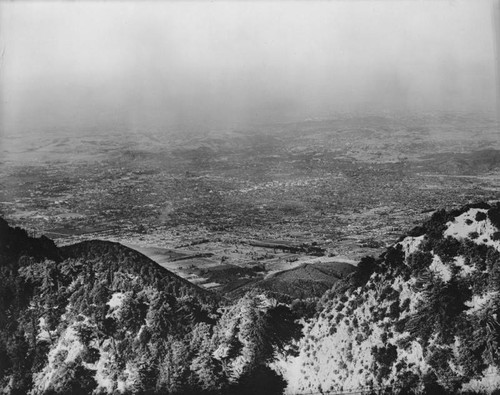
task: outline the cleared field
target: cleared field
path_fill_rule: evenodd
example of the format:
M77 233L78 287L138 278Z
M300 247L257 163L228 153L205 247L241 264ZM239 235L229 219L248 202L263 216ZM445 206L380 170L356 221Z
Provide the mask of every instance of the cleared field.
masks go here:
M301 298L318 297L333 286L338 281L345 278L355 270L355 266L341 262L328 262L330 263L303 264L292 269L274 273L259 281L245 284L239 287L233 287L226 290L232 294L241 294L252 288L256 288L266 290L275 294L279 297L292 298Z

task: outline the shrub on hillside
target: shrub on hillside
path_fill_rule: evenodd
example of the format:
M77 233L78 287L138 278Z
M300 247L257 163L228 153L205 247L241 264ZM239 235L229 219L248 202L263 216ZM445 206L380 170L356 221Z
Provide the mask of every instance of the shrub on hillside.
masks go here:
M391 319L395 319L399 318L400 313L399 300L396 300L389 306L388 311L389 316Z
M456 213L448 213L446 210L442 209L435 212L431 217L424 225L428 238L435 239L441 238L444 231L446 227L446 223L449 221L453 221L456 215L452 215Z
M500 230L500 206L496 205L496 206L489 209L487 213L488 217L490 221L496 228Z
M402 350L408 350L412 343L412 337L410 336L402 336L404 337L400 337L396 342L397 346ZM403 323L403 327L405 322L404 320L400 320L397 324ZM401 333L404 331L398 331L397 332ZM395 328L396 330L398 329L396 328Z
M397 346L390 344L388 346L382 347L373 346L371 350L374 360L377 364L377 378L379 381L384 378L388 376L390 372L392 364L394 363L397 358Z
M404 265L405 254L404 253L400 244L397 245L393 247L389 247L386 251L382 256L384 259L386 265L391 268L399 268Z
M488 254L488 250L492 248L492 247L482 244L477 244L473 241L468 239L464 239L461 244L459 254L464 256L467 265L475 266L475 268L482 271L486 269L486 263L485 258Z
M429 351L430 354L427 359L427 362L438 376L438 377L443 378L446 380L453 377L453 373L450 368L448 361L450 361L452 357L452 352L451 348L436 347Z
M410 298L406 298L401 305L400 310L400 311L405 312L408 310L411 302Z
M426 270L431 264L433 259L433 255L429 252L425 252L417 250L408 257L408 261L409 265L416 275Z
M415 336L421 338L425 345L434 332L438 333L442 342L446 344L450 343L454 341L454 332L455 328L460 322L461 313L468 308L465 304L471 297L471 291L465 282L454 278L446 283L432 275L426 279L422 290L424 298L419 302L417 312L410 317L405 329Z
M439 256L444 263L450 262L459 254L461 246L461 242L458 240L450 236L437 240L433 244L433 249L435 253Z
M293 314L298 317L305 318L309 318L313 317L316 312L316 301L309 299L296 299L291 302L290 308Z
M383 300L392 300L398 297L398 293L389 283L382 291L380 295L380 298Z
M475 240L473 239L477 239L479 237L479 233L475 231L471 232L468 235L469 238Z
M487 214L483 212L477 212L476 217L475 215L475 220L479 222L482 221L486 220L487 216Z

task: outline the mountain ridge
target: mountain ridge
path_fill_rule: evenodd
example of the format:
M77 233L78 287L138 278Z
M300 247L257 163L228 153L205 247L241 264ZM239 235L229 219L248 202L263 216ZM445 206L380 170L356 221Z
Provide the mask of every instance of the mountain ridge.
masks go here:
M292 337L297 336L300 328L289 308L262 294L252 293L234 301L223 300L169 272L139 252L113 242L89 241L59 248L47 238L31 238L24 230L11 228L3 220L1 224L0 258L0 391L9 394L96 394L127 393L156 394L229 394L276 393L285 386L283 380L266 365L276 348L282 348Z
M101 250L108 246L111 249L115 249L115 253L121 250L131 255L134 259L125 261L126 263L131 264L133 269L140 269L141 262L146 262L151 266L154 271L172 278L194 289L201 294L205 295L209 295L215 299L217 298L217 295L183 278L169 270L163 267L153 260L142 253L132 248L127 247L120 243L111 241L94 239L82 241L74 244L58 247L66 258L74 258L89 255L94 255L103 251L92 251L96 249Z
M306 323L302 337L296 345L299 351L297 356L285 356L276 363L275 367L287 380L289 393L333 391L343 391L355 388L384 388L395 393L492 393L500 389L500 326L498 322L500 311L500 277L499 204L478 203L447 212L441 209L421 226L413 229L377 259L366 256L358 265L358 269L347 284L341 284L325 294L319 303L316 315Z
M338 280L317 302L309 298L282 304L262 290L257 288L237 297L219 298L177 276L140 253L118 243L93 240L59 248L47 237L32 238L22 229L9 227L5 221L0 221L0 383L3 393L18 394L111 393L234 394L322 393L358 389L367 392L378 390L400 394L496 393L500 388L500 204L474 203L450 211L438 210L420 226L411 229L377 258L365 256L352 273L350 267L339 267ZM306 271L319 269L312 265L305 265L280 275L301 277ZM323 273L328 281L332 271Z

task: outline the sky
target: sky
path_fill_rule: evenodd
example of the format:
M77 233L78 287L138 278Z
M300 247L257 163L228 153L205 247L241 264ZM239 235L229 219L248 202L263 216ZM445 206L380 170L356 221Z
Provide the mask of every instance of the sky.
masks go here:
M231 2L230 1L159 1L0 2L0 127L2 133L41 133L48 130L63 130L68 132L147 129L164 130L191 125L230 127L234 125L289 121L312 117L327 117L342 111L435 111L492 110L496 107L497 60L493 9L499 5L491 0L438 0L272 1L260 0Z

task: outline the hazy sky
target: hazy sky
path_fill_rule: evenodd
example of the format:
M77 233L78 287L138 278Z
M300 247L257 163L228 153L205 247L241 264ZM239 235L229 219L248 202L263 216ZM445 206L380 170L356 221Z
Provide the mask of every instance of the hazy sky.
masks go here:
M0 51L2 55L0 69L0 126L4 133L35 132L52 129L79 130L86 129L151 128L168 130L171 126L196 123L227 126L236 123L279 121L312 116L323 116L344 110L376 110L491 109L495 107L496 67L492 1L485 0L451 1L332 1L163 2L115 1L106 3L97 1L67 2L0 2Z

